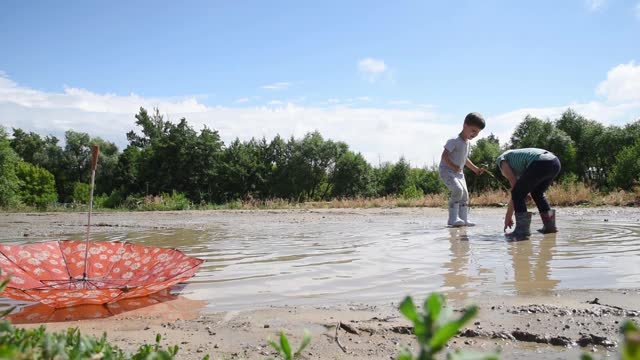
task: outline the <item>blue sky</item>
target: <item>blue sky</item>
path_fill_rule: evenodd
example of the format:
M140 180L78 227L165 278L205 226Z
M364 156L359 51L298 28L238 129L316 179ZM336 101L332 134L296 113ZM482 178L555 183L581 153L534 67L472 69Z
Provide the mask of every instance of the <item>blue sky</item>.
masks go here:
M70 127L125 145L124 134L133 128L133 114L138 106L157 106L172 119L183 115L197 126L206 125L220 130L224 138L302 134L316 128L328 137L342 139L371 159L395 160L402 154L417 164L430 163L446 138L457 133L460 121L469 111L480 111L489 119L487 130L505 137L526 113L552 117L569 105L601 122L620 124L640 118L640 63L640 0L570 0L529 2L499 1L461 1L455 5L439 1L329 1L315 2L283 1L193 1L184 2L132 1L89 2L3 1L0 6L0 125L57 134ZM401 132L414 132L410 138Z

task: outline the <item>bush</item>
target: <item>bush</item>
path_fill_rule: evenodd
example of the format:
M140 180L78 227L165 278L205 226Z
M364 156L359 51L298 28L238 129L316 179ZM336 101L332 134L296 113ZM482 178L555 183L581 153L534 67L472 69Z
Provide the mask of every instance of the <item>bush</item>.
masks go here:
M148 195L144 197L128 196L121 204L121 206L130 210L157 211L187 210L192 207L191 201L182 193L178 193L174 191L171 194L163 193L157 196Z
M159 211L184 210L188 210L191 206L190 200L182 193L178 193L174 191L171 194L163 193L158 196L147 196L144 198L144 202L142 210Z
M413 184L404 188L402 192L401 197L405 199L415 199L420 198L424 196L424 193L422 189L415 187L417 186Z
M640 140L634 145L623 149L616 157L616 161L611 172L609 181L613 187L621 188L627 190L632 189L634 185L638 185L640 182Z
M18 193L19 181L16 175L16 166L19 160L17 155L11 147L4 128L0 125L0 207L12 206L17 204L19 202Z
M123 194L119 191L115 190L109 195L103 194L94 198L94 204L96 207L107 208L116 208L122 206L125 200Z
M88 204L90 196L90 185L85 183L75 182L73 185L72 201L75 203L84 204Z
M26 162L19 162L17 168L16 175L20 181L19 186L19 192L20 200L27 205L34 206L43 209L48 205L57 201L57 195L55 187L55 180L53 174L42 168Z

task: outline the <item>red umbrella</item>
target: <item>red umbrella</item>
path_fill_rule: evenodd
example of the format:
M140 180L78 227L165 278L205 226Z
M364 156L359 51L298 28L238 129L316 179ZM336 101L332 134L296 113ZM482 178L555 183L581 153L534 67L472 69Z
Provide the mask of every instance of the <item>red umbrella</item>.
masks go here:
M87 230L87 237L85 241L52 241L41 243L22 245L0 245L0 266L3 276L10 278L10 282L2 295L15 299L39 302L57 308L85 304L107 304L124 299L149 295L185 280L194 275L204 260L188 256L176 249L150 247L122 242L89 242L95 172L99 150L95 145L93 151L90 201Z

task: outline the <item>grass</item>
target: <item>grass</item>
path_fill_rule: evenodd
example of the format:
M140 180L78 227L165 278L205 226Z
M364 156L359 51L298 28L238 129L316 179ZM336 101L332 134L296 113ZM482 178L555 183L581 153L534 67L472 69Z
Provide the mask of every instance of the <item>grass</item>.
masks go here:
M189 210L249 210L272 209L308 209L331 208L386 208L409 207L425 207L442 208L447 206L448 194L429 194L421 197L410 199L398 196L367 198L362 197L347 199L335 199L327 201L314 201L300 202L283 199L271 199L263 200L255 199L230 201L224 204L192 204L183 194L174 193L135 198L130 196L118 207L114 209L103 207L96 205L95 209L101 211L166 211ZM572 183L556 184L550 187L546 194L550 202L554 206L640 206L640 185L632 191L615 191L606 193L581 183ZM509 198L508 192L504 190L494 190L477 193L472 193L470 197L471 205L477 207L488 207L505 206ZM55 212L81 212L88 211L88 204L56 204L47 207L44 211ZM1 209L5 212L42 212L42 209L21 205L8 209Z

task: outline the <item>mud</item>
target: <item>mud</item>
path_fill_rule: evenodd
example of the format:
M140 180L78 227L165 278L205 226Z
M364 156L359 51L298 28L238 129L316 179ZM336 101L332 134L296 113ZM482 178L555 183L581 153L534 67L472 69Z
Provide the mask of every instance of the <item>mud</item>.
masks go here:
M154 342L156 332L163 335L163 344L181 346L179 359L198 359L209 353L212 359L248 358L263 359L274 354L265 341L283 330L298 344L305 328L312 332L312 343L303 355L315 359L390 359L404 346L416 349L409 323L401 317L396 307L404 295L412 294L418 304L431 290L445 293L456 316L466 303L480 306L480 315L449 343L449 349L501 350L504 358L577 359L582 351L612 355L618 351L618 330L624 319L640 320L639 212L633 208L559 209L560 233L554 237L536 235L522 243L506 243L501 235L502 209L481 209L473 212L478 227L453 232L439 225L446 216L442 209L414 209L163 212L139 213L95 213L92 232L97 240L125 240L160 246L175 246L195 256L207 257L207 266L181 291L182 296L168 298L165 302L99 319L83 319L66 313L46 325L53 330L77 325L85 333L101 335L104 330L117 345L131 351L143 342ZM0 214L0 242L18 243L83 236L86 214L64 213L56 214ZM316 242L315 248L305 248L306 244ZM19 325L32 328L40 323Z

